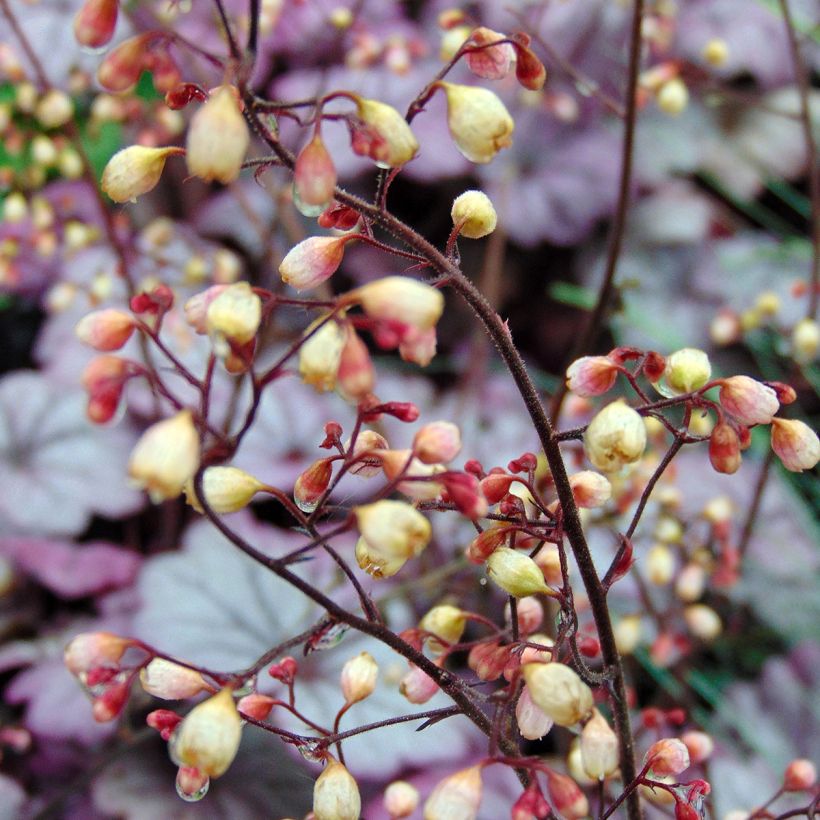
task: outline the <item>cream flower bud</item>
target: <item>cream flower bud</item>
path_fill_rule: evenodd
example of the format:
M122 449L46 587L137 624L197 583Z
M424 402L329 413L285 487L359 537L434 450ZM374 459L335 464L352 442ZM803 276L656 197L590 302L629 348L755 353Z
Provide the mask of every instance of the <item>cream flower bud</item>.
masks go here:
M572 669L561 663L551 662L546 664L536 663L526 664L522 667L525 680L533 700L558 726L572 726L590 713L593 707L593 696L591 690Z
M169 700L179 700L193 697L201 692L211 690L199 672L172 662L162 658L153 658L140 672L140 683L145 692L159 698Z
M461 450L461 438L458 426L450 422L444 421L438 421L427 424L416 433L413 443L413 452L421 462L426 464L445 463L452 461Z
M707 577L705 569L699 563L689 562L681 571L675 580L675 593L680 600L689 603L696 601L701 597L705 589Z
M633 615L622 618L615 622L613 629L615 638L616 646L621 654L626 655L632 654L639 645L642 634L641 616Z
M75 334L81 341L98 351L107 352L118 350L123 347L131 336L136 326L136 319L128 313L115 309L103 309L91 313L82 318L75 327Z
M372 430L362 430L357 437L350 457L356 461L349 471L353 475L369 478L379 474L382 468L381 458L374 452L389 448L387 440L380 434ZM351 443L347 442L345 446L349 449Z
M135 202L137 197L151 190L159 183L167 157L183 153L182 149L175 147L148 147L135 145L123 149L114 154L105 166L101 181L101 189L114 201L120 203L130 201Z
M173 736L169 748L172 759L178 764L195 768L213 778L219 777L229 768L237 753L241 738L242 721L235 705L231 688L225 688L193 708L183 720Z
M357 703L369 697L375 689L379 671L377 663L369 653L362 652L344 664L341 674L341 688L347 704Z
M673 353L667 357L664 376L669 387L675 392L681 394L692 392L704 386L708 381L711 375L711 366L707 354L700 350L692 348L684 348Z
M820 441L817 435L810 427L800 420L773 418L771 432L771 444L772 448L787 469L794 472L800 472L811 469L820 461Z
M357 98L357 114L364 127L360 129L354 129L352 146L354 151L361 155L368 156L375 161L378 167L385 168L399 167L413 158L418 150L418 143L406 120L395 108L375 100Z
M384 807L392 820L398 820L409 817L416 810L420 798L418 790L413 786L405 781L393 781L386 789L384 795Z
M776 392L773 388L745 375L737 375L722 380L719 395L719 399L723 409L744 426L751 426L757 424L769 424L779 408L779 403Z
M707 642L711 641L718 637L722 631L722 622L717 613L710 607L704 604L692 604L684 609L683 616L690 633L700 640Z
M361 813L361 800L359 790L356 782L345 766L329 756L327 765L317 779L313 792L313 814L316 820L359 820Z
M705 61L711 66L718 67L725 65L729 56L729 47L725 40L717 38L712 38L704 46L701 53Z
M460 195L454 200L451 211L452 220L460 235L467 238L476 239L486 236L495 230L497 223L497 215L494 207L488 196L480 190L468 190Z
M207 468L203 473L202 489L205 500L210 508L216 513L223 514L235 512L247 506L257 492L263 488L264 484L254 477L239 468L227 466L213 466ZM198 511L203 511L194 495L192 483L185 488L186 499L191 506Z
M517 598L538 594L555 595L546 583L543 573L534 560L528 556L508 547L498 547L488 558L486 563L488 576L503 590Z
M279 272L283 281L299 291L312 289L328 279L337 270L343 259L345 246L355 235L343 235L327 237L310 237L297 244L286 254L279 267Z
M186 148L186 160L190 173L206 181L216 180L224 184L230 183L238 177L248 149L250 139L248 127L242 114L234 91L231 86L223 85L213 92L192 118L187 137Z
M357 541L354 554L359 567L368 574L377 579L393 576L399 572L406 562L407 558L386 556L377 549L372 547L366 539L360 537Z
M327 392L335 388L343 350L346 342L346 331L333 318L323 323L300 347L298 358L299 373L305 383L312 386L318 392ZM323 319L319 319L307 328L306 334L311 333L312 329Z
M566 373L566 379L568 388L579 396L590 397L603 394L609 390L614 384L618 374L617 364L606 356L584 356L571 363Z
M605 472L616 472L626 465L638 461L643 455L647 440L646 428L643 420L637 412L622 401L615 401L599 411L590 423L584 435L584 449L589 460L597 468Z
M132 639L124 638L108 632L95 632L91 633L81 633L75 636L64 649L64 664L73 675L77 676L97 667L116 667L126 650L135 643Z
M689 753L691 764L697 764L701 763L709 758L714 750L714 742L711 736L701 731L693 730L683 734L681 739L686 746Z
M469 160L476 163L489 163L498 151L511 145L514 121L500 99L491 91L485 88L440 82L439 86L445 91L448 111L447 117L449 130L458 150Z
M252 289L248 282L239 282L226 286L208 305L206 313L206 327L209 335L216 341L227 339L239 345L247 344L256 336L261 320L261 299Z
M337 178L337 173L331 157L318 132L300 152L295 162L293 185L293 202L304 216L318 216L332 201Z
M477 818L482 796L481 766L475 766L461 770L439 782L425 803L423 815L424 820L473 820Z
M608 479L602 475L593 471L583 471L569 476L569 482L573 492L573 496L577 505L582 508L594 508L603 506L610 498L612 493L612 488Z
M545 736L555 723L532 699L529 688L525 685L522 690L515 709L516 720L521 736L529 740L537 740Z
M360 302L364 311L372 318L381 320L394 321L423 330L434 327L443 312L444 298L440 291L425 283L404 276L387 276L364 285L351 293L351 297Z
M585 724L580 735L580 745L582 764L588 776L597 780L605 778L614 773L619 764L618 740L613 730L596 708L590 718Z
M129 460L128 473L137 486L145 489L154 503L179 496L185 485L198 470L200 459L200 445L199 436L193 422L192 412L184 409L172 417L156 423L147 429L134 447Z
M580 820L589 816L589 803L587 798L576 783L570 777L551 770L548 773L548 793L560 817L566 820Z
M690 760L688 750L684 742L676 738L664 738L653 744L647 752L643 762L650 765L652 774L661 776L672 775L678 775L690 766Z
M449 605L437 605L425 614L419 623L419 628L440 638L448 644L458 643L464 631L466 624L466 614L457 607ZM435 652L441 652L444 648L440 642L433 639L429 641L429 648Z
M407 503L391 500L382 500L374 503L354 508L359 529L367 547L367 556L375 567L393 565L398 561L402 563L412 557L418 556L426 547L431 537L431 527L429 521L419 512Z
M204 335L208 333L207 316L207 311L213 301L223 292L228 288L228 284L218 284L212 286L188 299L184 306L185 321L194 329L197 334Z
M44 128L49 129L61 127L71 120L74 114L74 106L72 100L65 92L58 89L51 89L44 94L37 103L35 110L35 117Z
M680 78L675 77L662 84L657 93L657 102L658 106L663 112L672 116L676 116L683 112L688 105L689 97L689 93L686 85Z
M663 586L667 584L671 581L674 574L676 564L674 554L667 544L659 543L650 548L646 558L646 571L649 582L656 586Z
M791 342L793 354L795 361L801 364L808 364L814 361L820 348L820 325L814 319L805 318L796 323L791 333Z

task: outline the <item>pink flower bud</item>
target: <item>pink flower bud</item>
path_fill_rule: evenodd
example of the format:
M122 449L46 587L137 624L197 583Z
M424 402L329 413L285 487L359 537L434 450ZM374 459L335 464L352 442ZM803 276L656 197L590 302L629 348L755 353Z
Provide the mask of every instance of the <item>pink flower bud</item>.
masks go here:
M118 350L124 346L131 336L136 325L136 319L129 314L112 308L95 311L82 318L75 327L75 333L82 342L101 352L106 352Z
M350 207L341 204L333 200L317 220L318 226L327 229L335 229L343 231L348 231L355 227L359 221L360 217L359 213Z
M533 780L527 788L514 803L511 810L511 820L536 820L536 818L544 818L549 817L551 810L540 789L537 781Z
M571 363L566 373L567 387L578 395L585 397L600 395L611 389L615 382L619 371L617 364L607 356L585 356Z
M381 414L387 414L403 422L409 423L417 420L420 414L418 407L414 404L410 402L398 402L395 401L382 404L377 404L372 406L367 409L361 408L363 420L372 421L376 421Z
M389 480L395 480L400 477L407 479L429 479L445 469L439 465L431 465L425 464L412 455L412 450L386 450L379 453L385 475ZM432 500L438 498L441 494L443 487L438 481L424 480L401 480L397 485L398 490L409 497L418 500Z
M312 289L328 279L337 270L343 259L345 244L357 238L354 233L340 236L324 237L311 237L302 241L292 248L284 258L279 267L279 272L283 281L299 291Z
M592 471L582 471L569 477L569 481L576 504L583 508L594 508L603 506L610 499L612 490L609 480L599 473Z
M135 644L135 641L106 632L80 633L73 638L64 650L64 664L73 675L78 676L98 667L117 668L120 660L127 649Z
M450 462L457 456L461 448L461 440L459 428L455 424L445 421L436 421L423 426L416 434L413 441L413 453L423 462L429 464Z
M157 32L148 32L127 39L106 55L97 70L97 78L101 85L109 91L116 92L126 91L136 84L145 65L148 46L157 36Z
M723 409L739 422L746 426L770 423L779 406L776 392L770 387L747 376L741 375L728 378L722 381L719 394L719 399Z
M516 608L519 632L524 635L528 635L536 631L541 625L543 621L544 613L542 605L538 598L533 596L528 596L518 600Z
M146 61L145 68L151 72L156 90L162 94L169 92L178 86L182 78L180 70L168 49L166 43L161 43L150 52Z
M487 45L505 39L505 35L484 27L478 27L471 33L468 45L473 46L488 46L476 51L468 51L465 58L470 71L477 76L487 79L502 79L510 72L515 56L515 51L511 43L502 43L498 45Z
M419 804L419 793L415 787L404 781L393 781L386 789L384 795L384 807L392 820L400 820L413 814Z
M444 473L443 482L446 491L446 495L449 499L463 515L473 521L483 518L488 512L488 504L480 490L480 483L476 477L468 473L448 473Z
M771 433L771 447L788 470L796 472L812 469L820 459L820 442L816 433L802 421L774 418L772 422Z
M509 492L510 486L516 477L504 473L500 473L491 472L481 480L481 489L489 504L496 504Z
M133 363L118 357L105 355L92 359L83 372L81 381L88 394L87 415L91 421L101 424L111 420L116 413L126 380L137 374Z
M418 704L427 703L439 690L438 684L417 666L410 664L410 670L402 679L399 686L400 693L411 703Z
M527 740L537 740L545 736L552 728L554 721L533 701L529 688L525 685L517 702L515 710L516 719L520 734Z
M176 779L176 788L179 795L191 800L198 799L205 795L209 789L210 779L208 775L193 767L182 766L178 768Z
M702 763L710 757L714 749L714 742L710 735L700 731L692 730L682 735L681 739L686 746L690 757L690 763L695 764Z
M380 168L393 168L403 165L414 157L418 149L418 143L404 117L389 105L371 99L357 98L357 114L359 122L352 125L352 147L355 153L370 157Z
M399 350L402 360L425 367L430 363L435 356L437 349L437 336L435 327L422 330L410 327L402 329Z
M644 764L649 765L652 774L661 776L672 775L678 775L690 766L690 759L688 750L684 742L676 738L665 738L654 743L647 752L644 759Z
M481 766L474 766L467 769L461 770L439 782L424 805L424 820L452 820L457 817L461 820L473 820L477 817L482 795Z
M140 672L140 682L145 692L159 698L169 700L180 700L190 698L204 691L212 691L199 672L161 658L153 658Z
M817 784L817 771L813 763L806 759L795 759L789 763L784 774L783 789L788 792L810 790Z
M362 701L371 695L375 689L379 671L378 666L372 656L366 652L361 652L359 655L349 660L344 664L341 674L341 688L347 704L353 704Z
M164 709L157 709L149 713L146 718L146 724L159 732L162 739L168 741L174 731L181 721L182 717L173 711Z
M148 292L143 291L132 297L129 303L129 306L133 313L139 314L162 315L172 308L174 303L174 293L167 285L161 284L153 288Z
M510 658L511 648L500 646L498 641L478 644L470 650L468 657L468 665L480 679L486 681L495 680L501 676Z
M741 463L740 441L737 433L731 425L725 422L719 422L713 429L709 439L709 459L714 469L719 473L732 474L737 471Z
M556 811L567 820L580 820L589 814L589 804L587 798L576 783L568 776L549 770L547 775L548 793Z
M303 512L310 513L315 509L319 500L329 485L332 474L332 462L327 459L318 459L296 479L293 493L296 504Z
M248 716L256 720L262 721L267 718L276 703L275 699L266 695L258 693L252 693L241 698L237 704L237 708L240 714Z
M74 17L73 28L76 40L80 45L90 48L99 48L107 44L113 36L117 21L119 0L86 0Z
M349 400L358 400L372 392L375 385L375 371L371 357L367 347L353 327L348 323L346 330L344 346L342 350L337 373L337 388L341 395Z
M200 335L204 335L208 333L207 321L207 312L210 305L215 299L230 286L226 284L218 284L210 287L204 291L188 299L184 306L184 310L186 322Z
M320 215L332 201L337 179L337 173L331 157L318 133L316 133L311 140L300 152L296 159L293 182L294 204L303 215L311 217Z
M290 656L286 656L280 661L272 665L268 670L268 674L275 679L288 685L294 681L298 673L298 664L296 660Z
M120 715L127 702L130 691L130 680L126 681L116 680L106 686L102 694L94 698L92 702L92 714L95 721L100 722L107 722L113 720Z

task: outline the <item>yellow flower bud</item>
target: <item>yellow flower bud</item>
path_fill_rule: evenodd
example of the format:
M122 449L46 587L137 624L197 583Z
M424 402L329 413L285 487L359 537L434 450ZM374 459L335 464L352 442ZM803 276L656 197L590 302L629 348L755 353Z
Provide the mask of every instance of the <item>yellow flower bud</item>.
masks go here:
M208 304L206 314L206 330L218 347L226 339L240 345L245 344L253 339L258 331L261 320L261 298L253 292L248 282L239 282L226 287ZM221 356L228 351L219 351Z
M706 582L706 570L699 564L690 561L681 571L675 580L675 592L677 597L682 601L689 603L693 602L699 599L705 590Z
M375 100L357 98L357 115L366 128L354 133L353 148L356 153L372 158L378 167L385 168L399 167L413 158L418 150L419 145L405 118L393 107Z
M546 583L543 573L535 561L528 556L508 547L499 547L487 559L487 571L490 578L505 591L517 598L540 593L550 595L555 594Z
M820 348L820 326L814 319L805 318L796 323L792 331L791 343L794 359L801 364L808 364L814 361Z
M369 697L375 689L379 671L377 663L369 653L362 652L344 664L341 674L341 688L347 704L357 703Z
M672 579L675 569L675 558L673 552L666 544L658 543L651 548L648 553L646 559L646 571L649 582L657 586L662 586L668 584Z
M186 160L190 173L206 181L214 180L227 184L235 180L239 175L250 141L248 127L242 114L232 86L224 85L217 89L193 116L188 133Z
M61 127L71 120L74 114L74 105L67 93L57 89L51 89L44 94L37 103L35 110L35 116L43 127L49 129Z
M262 482L239 468L227 466L214 466L206 468L203 475L202 489L205 500L210 508L215 512L221 514L236 512L248 505L256 493L265 486ZM192 482L185 489L186 501L199 512L203 511L194 493Z
M645 424L640 415L632 408L622 401L616 401L606 406L593 418L584 435L584 449L591 463L597 468L605 472L616 472L627 464L637 462L642 456L646 446L647 436Z
M386 789L384 795L384 807L392 820L400 820L413 814L419 804L419 792L415 787L405 781L393 781Z
M597 709L594 708L592 716L585 724L581 732L580 741L581 758L583 767L588 776L597 780L605 778L614 773L619 765L618 740L613 730Z
M327 765L316 781L313 793L313 813L316 820L359 820L361 812L361 799L356 781L344 766L333 758L329 757Z
M460 236L475 239L483 237L493 232L497 223L497 214L491 201L485 193L475 190L470 190L463 193L454 200L451 211L451 215L454 226L459 229Z
M317 392L326 392L335 389L342 353L347 339L346 330L333 319L329 319L300 346L298 361L300 374L304 382L314 387ZM306 334L310 332L323 319L319 319L307 328Z
M713 38L706 43L702 51L702 55L705 61L710 65L717 67L723 66L727 62L729 55L729 47L725 40L717 38Z
M482 87L459 85L442 82L438 84L445 92L447 100L449 131L459 151L469 160L476 163L489 163L498 151L511 145L514 126L513 119L499 98L491 91Z
M440 291L425 283L404 276L387 276L369 283L355 290L350 294L351 298L361 303L363 309L371 318L390 321L395 321L423 330L434 327L443 312L444 298Z
M626 655L632 654L640 643L642 630L641 619L639 615L632 615L617 620L613 626L616 646L621 654Z
M129 475L137 486L145 489L154 503L179 496L187 482L192 478L199 466L200 456L200 445L199 436L193 422L192 412L184 409L172 417L156 423L145 431L131 453L128 469Z
M357 546L357 561L361 552L370 561L369 567L362 567L376 577L395 573L405 561L420 554L426 548L431 536L431 527L429 521L419 512L407 503L391 500L382 500L374 503L354 508L359 529L365 543L361 549Z
M718 637L722 631L722 623L717 613L710 607L704 604L692 604L684 609L684 619L688 628L692 635L701 640L707 642L711 641Z
M536 663L526 664L522 667L524 677L534 703L542 709L558 726L573 726L592 711L593 705L592 691L570 667L560 663L552 662L544 664Z
M676 77L669 80L662 85L658 91L657 96L657 102L658 106L663 112L672 116L676 116L683 112L688 105L689 97L689 92L684 82L680 78Z
M481 766L475 766L461 770L439 782L425 803L423 816L425 820L473 820L477 818L482 796Z
M101 181L101 189L114 201L120 203L129 201L134 202L137 197L151 190L158 184L165 166L166 159L170 156L183 153L182 149L175 147L148 147L136 145L122 149L113 155L104 169Z
M213 778L219 777L229 768L237 753L241 738L242 721L235 705L231 688L225 688L193 708L183 720L174 734L168 750L176 764L195 768Z
M667 384L675 393L682 394L691 392L700 388L707 383L711 375L711 366L707 354L701 350L690 348L684 348L667 356L664 376Z
M448 644L454 644L459 641L464 631L466 623L466 614L457 607L450 605L439 605L434 607L423 617L419 623L420 628L440 638ZM435 652L442 652L444 647L439 641L429 640L429 648Z
M162 699L171 700L179 700L193 697L199 693L210 689L200 673L196 671L159 657L152 659L140 672L140 682L143 689L149 694Z

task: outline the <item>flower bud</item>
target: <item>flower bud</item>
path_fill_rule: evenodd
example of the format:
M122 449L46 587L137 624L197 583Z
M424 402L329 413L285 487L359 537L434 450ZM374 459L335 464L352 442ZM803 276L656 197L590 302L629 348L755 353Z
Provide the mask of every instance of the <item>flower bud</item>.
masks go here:
M555 723L532 699L529 688L525 685L522 689L521 694L516 704L515 713L519 731L523 738L530 740L537 740L545 736Z
M127 649L136 643L131 639L125 638L106 632L95 632L91 633L81 633L75 636L64 649L64 663L67 668L75 677L99 667L116 669L120 660Z
M510 659L511 648L500 646L498 641L487 643L479 643L470 650L468 657L468 665L480 679L486 681L498 679L504 671Z
M82 318L75 327L75 333L80 341L101 352L109 352L122 348L132 335L136 324L134 317L123 311L117 310L112 308L95 311Z
M124 41L106 55L97 70L97 78L99 82L106 90L114 92L122 92L128 90L136 84L143 70L146 61L148 45L156 36L156 32L147 32Z
M243 697L237 702L237 708L241 715L245 715L256 720L262 721L266 719L276 704L276 700L269 696L254 692Z
M692 604L684 609L683 617L690 632L694 637L706 642L712 641L719 636L722 631L722 623L717 613L710 607L704 604Z
M580 739L581 758L583 767L588 776L596 780L604 779L615 772L619 764L618 739L614 732L596 708L591 717L585 724L581 732Z
M248 505L256 493L263 488L264 484L251 475L238 468L227 466L211 466L203 472L202 491L206 502L213 511L219 514L231 513L242 509ZM186 499L191 506L199 512L203 511L194 494L192 484L185 488Z
M341 674L341 686L346 704L352 704L362 701L371 695L375 689L379 671L377 663L369 653L362 651L359 655L349 660L344 664Z
M396 561L403 563L408 559L419 555L426 548L431 536L431 526L427 519L413 507L404 502L389 500L382 500L374 503L354 508L359 529L367 547L367 553L372 569L365 570L372 574L376 574L380 567L394 566Z
M587 798L576 783L567 776L548 769L547 776L548 792L554 806L559 815L566 820L581 820L589 815L589 804Z
M361 813L361 800L357 783L345 766L329 755L327 765L317 779L313 792L313 814L316 820L359 820Z
M491 553L505 542L512 528L503 526L491 526L476 536L467 547L466 556L472 563L481 564L485 562Z
M729 47L725 40L717 38L712 38L704 46L701 53L705 61L710 65L716 67L722 66L727 62L729 55Z
M172 417L156 423L145 431L134 448L129 459L128 472L135 485L145 489L154 503L179 496L185 485L198 470L200 458L200 445L199 436L193 422L193 416L189 410L183 410Z
M236 707L231 689L226 688L194 707L182 721L172 739L169 749L172 758L177 764L195 768L213 778L219 777L229 768L237 753L241 738L242 722Z
M593 709L593 698L591 690L572 669L561 663L551 662L546 664L538 663L529 663L522 666L523 674L533 700L555 723L561 726L572 726L586 716Z
M428 366L436 354L437 346L437 337L435 328L420 330L410 328L404 330L399 346L399 352L403 361L417 364L422 367Z
M443 312L444 298L440 291L425 283L404 276L387 276L369 283L353 291L350 296L360 302L365 313L372 318L385 321L392 321L423 330L434 327Z
M422 704L428 702L439 690L438 684L420 668L413 664L410 664L410 670L402 679L399 686L399 691L410 703L417 704Z
M662 84L658 90L656 99L658 106L663 112L672 116L676 116L683 112L688 105L689 97L689 93L686 85L679 77L675 77Z
M386 789L384 795L384 807L392 820L398 820L409 817L416 809L420 799L418 791L415 787L404 781L393 781Z
M691 764L698 764L707 760L711 755L714 749L714 742L710 735L700 731L692 730L682 735L681 739L687 748L690 758Z
M689 753L685 744L677 738L665 738L654 743L647 752L644 759L644 764L649 765L652 775L664 776L669 775L678 775L690 766Z
M372 430L362 430L357 437L350 458L356 462L349 471L352 474L367 478L375 476L381 472L381 460L375 452L389 447L386 439L378 433Z
M319 459L299 475L295 483L293 493L296 504L302 511L309 514L315 510L320 498L328 488L332 475L332 462L328 459Z
M130 691L130 680L116 680L106 685L102 693L92 699L92 716L96 722L105 722L113 720L121 714L127 702Z
M817 784L817 772L813 763L806 759L795 759L789 763L784 773L783 788L785 792L803 791L811 789Z
M675 593L680 600L687 603L693 602L699 599L702 595L705 589L706 583L706 571L699 563L689 562L681 571L678 575L675 581Z
M508 547L499 547L487 558L487 572L489 577L500 587L509 594L519 598L539 593L549 595L555 594L546 583L543 573L534 560L522 553Z
M201 799L209 791L210 779L208 775L193 767L181 766L178 769L175 781L177 793L185 800L195 801Z
M230 286L226 284L218 284L212 286L188 299L184 306L185 321L194 329L197 334L203 335L208 333L207 316L207 311L213 301Z
M205 104L201 106L192 118L186 141L186 160L190 173L206 181L216 180L224 184L232 182L238 177L248 149L250 139L248 127L240 111L234 90L231 86L223 85L213 92Z
M162 709L158 709L150 712L146 717L146 724L160 733L161 738L167 742L182 719L177 713L170 710Z
M614 633L616 646L621 654L628 655L633 653L640 643L641 635L641 620L640 616L635 615L622 618L614 623Z
M438 421L427 424L416 433L413 443L413 452L424 464L446 463L452 461L458 454L461 448L461 440L459 428L455 424L445 421Z
M791 342L794 360L800 364L808 364L814 361L820 348L820 326L814 319L804 318L795 325L792 331Z
M546 69L541 61L530 48L518 42L515 46L516 56L516 78L522 87L530 91L540 91L544 86L546 79Z
M466 614L459 608L449 605L439 605L432 608L419 622L419 628L441 639L447 644L453 644L458 643L464 631L466 624ZM428 645L432 652L440 652L444 650L444 646L438 641L431 639Z
M491 201L485 193L477 190L468 190L460 195L454 200L451 211L452 221L459 234L467 238L476 239L486 236L495 230L497 222L497 214Z
M337 270L343 259L345 246L350 239L355 239L354 233L340 236L322 237L311 237L295 245L284 258L279 267L279 272L283 281L300 291L313 289L326 280Z
M306 335L311 334L300 347L298 359L300 376L305 383L312 386L318 392L326 392L335 389L342 354L346 340L346 331L333 317L326 321L314 331L317 324L323 321L323 316L307 328Z
M777 418L773 418L771 432L771 444L772 448L787 469L794 472L799 472L812 469L820 459L820 442L816 433L802 421Z
M682 394L693 392L704 386L708 381L711 375L711 366L707 354L701 350L690 348L684 348L673 353L667 357L664 375L668 385L675 393Z
M626 465L638 461L643 455L647 440L646 428L643 420L639 414L625 403L619 400L611 403L598 412L589 425L584 435L584 449L589 460L597 468L605 472L616 472Z
M132 363L118 357L105 355L92 359L83 371L81 381L88 394L87 416L91 421L100 424L110 421L116 413L125 383L136 373Z
M602 475L593 471L582 471L568 477L576 504L582 508L594 508L603 506L611 497L612 489L610 482Z
M351 324L346 324L345 329L345 340L340 357L337 375L337 387L340 394L349 401L357 401L371 393L375 385L375 371L371 357L367 347Z
M156 697L167 700L180 700L193 697L203 691L210 691L210 688L199 672L159 657L152 659L140 672L140 682L145 692Z
M461 514L473 521L477 520L486 516L489 508L486 500L480 490L480 483L474 475L467 473L446 472L442 479L446 493L446 499L452 502Z
M584 356L572 362L566 373L566 379L568 388L579 396L590 397L605 393L614 385L619 371L616 363L606 356Z
M721 421L713 429L709 439L709 458L713 468L719 473L732 474L738 470L742 460L740 442L737 432L730 424Z
M557 545L545 543L535 557L535 561L541 570L548 584L555 588L559 588L563 586L563 579L560 556Z
M297 157L294 169L293 188L293 201L297 208L303 215L311 217L318 216L332 201L337 179L337 173L331 157L320 136L317 132L308 144L302 149Z
M97 49L107 44L113 36L117 21L119 0L86 0L74 17L73 26L74 35L79 44L88 48Z
M674 555L672 551L666 544L658 543L651 548L648 553L646 559L646 571L649 582L656 586L663 586L667 584L671 581L674 574L676 564Z
M134 145L118 151L108 162L103 172L101 183L102 190L114 201L119 203L136 201L137 197L152 190L159 182L168 156L184 153L182 149L174 147L157 148Z
M74 114L74 106L70 97L63 91L56 89L51 89L44 94L38 102L34 112L39 123L46 129L54 129L62 126L71 120Z
M776 392L773 388L747 376L739 375L722 380L719 394L719 398L722 408L739 422L746 426L770 423L773 417L779 408L779 403Z
M516 55L513 46L509 43L501 43L497 45L488 45L505 39L505 35L482 26L474 29L470 35L469 45L482 46L486 47L476 51L468 51L464 58L471 72L477 76L487 79L501 79L509 73Z
M451 775L438 783L425 803L423 816L425 820L473 820L477 818L482 796L481 766L474 766Z
M539 646L527 646L517 656L520 660L520 665L531 663L548 663L553 659L554 651L554 641L548 636L542 633L538 633L530 635L528 641L532 644L536 644Z
M410 127L403 116L394 108L384 103L364 98L357 98L357 116L361 123L352 127L352 148L356 154L371 157L379 168L395 168L403 165L414 157L418 149L418 143Z
M439 86L445 91L448 111L447 117L449 130L458 150L469 160L476 163L489 163L498 151L511 145L514 126L513 119L499 98L491 91L484 88L440 82Z
M524 635L528 635L534 632L540 627L543 621L544 613L541 603L537 597L530 596L518 599L516 608L519 632ZM505 610L505 616L509 619L511 614L508 604Z
M206 312L206 330L218 347L226 339L237 345L247 344L256 336L261 320L261 299L251 288L247 282L239 282L224 287L208 305Z

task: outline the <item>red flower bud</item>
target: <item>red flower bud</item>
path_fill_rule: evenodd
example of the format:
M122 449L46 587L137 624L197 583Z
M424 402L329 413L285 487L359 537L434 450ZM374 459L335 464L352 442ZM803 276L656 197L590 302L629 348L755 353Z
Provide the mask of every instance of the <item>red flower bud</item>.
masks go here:
M476 537L468 546L466 552L466 556L472 563L479 564L483 563L493 551L504 543L508 535L513 529L509 527L492 527L485 530Z
M344 231L352 229L358 222L360 217L357 211L339 203L334 200L317 219L318 224L320 227L328 229L333 228Z
M726 422L720 422L714 428L709 440L709 458L714 469L719 473L732 474L737 471L741 463L740 440L737 433L733 427Z
M130 301L130 307L133 312L139 314L147 313L154 315L164 313L170 309L174 303L174 293L167 285L161 284L154 288L149 292L142 292L134 296Z
M283 683L288 684L292 683L295 679L298 669L298 663L294 658L287 656L280 661L272 665L268 670L268 674L275 679Z
M379 415L384 414L392 416L403 422L412 422L418 419L420 412L418 408L415 404L408 402L387 402L389 403L380 404L368 409L362 413L362 420L368 421L377 419Z
M525 88L529 90L539 91L544 85L546 78L546 71L543 64L527 46L517 44L515 47L516 53L516 77L519 83Z
M149 713L146 718L146 722L148 726L158 731L163 740L168 740L175 729L182 719L180 715L170 710L162 709L158 709Z
M511 647L501 647L498 641L478 644L471 649L468 658L468 665L481 680L488 681L499 679L510 659L511 653Z
M124 41L104 57L97 71L97 78L101 85L109 91L118 92L126 91L136 84L145 66L148 57L147 50L150 44L157 37L157 32L150 31L128 39Z
M204 102L208 97L207 92L200 86L194 83L187 82L177 84L174 88L166 91L165 98L165 102L168 107L173 110L179 110L185 108L188 104L194 100Z
M446 473L443 478L443 482L449 497L461 513L472 520L476 520L486 515L488 511L488 504L481 491L478 479L468 473Z
M118 14L118 0L86 0L75 16L73 24L75 38L80 45L95 49L106 45L112 38L116 25Z
M481 480L481 490L489 504L494 504L499 502L509 491L510 486L516 477L503 473L491 473Z
M655 382L659 380L665 372L666 366L666 360L662 355L654 351L648 351L642 368L645 375L650 381Z

